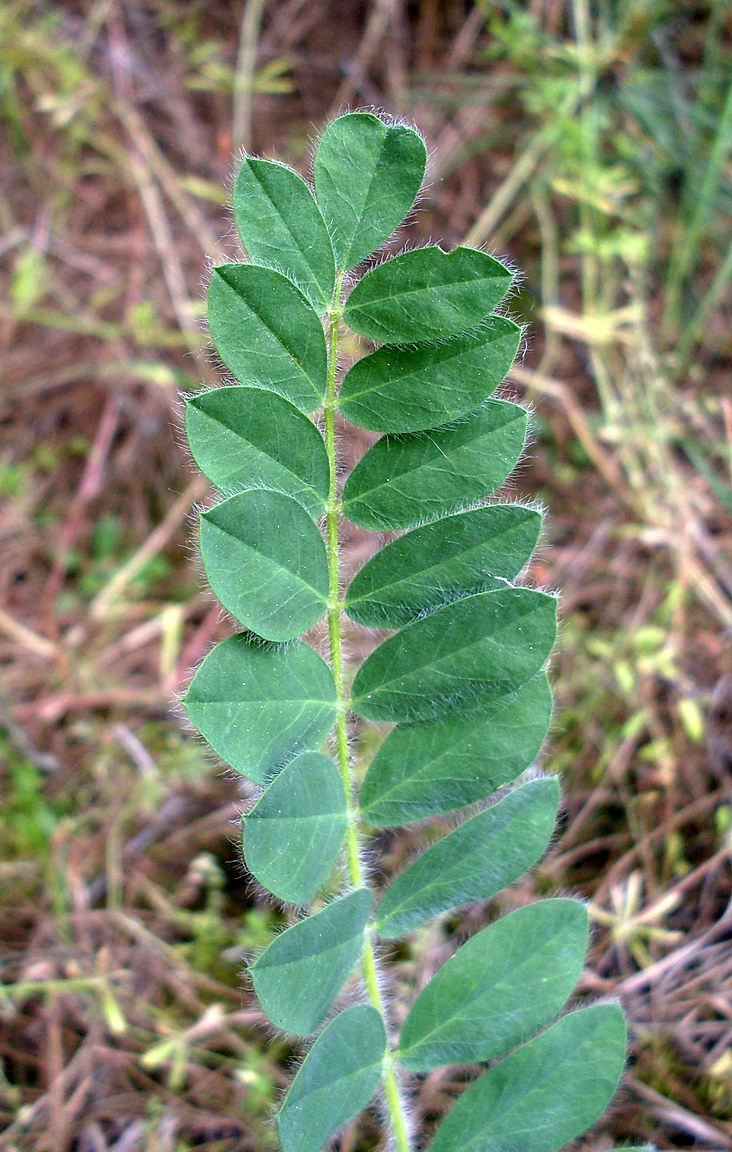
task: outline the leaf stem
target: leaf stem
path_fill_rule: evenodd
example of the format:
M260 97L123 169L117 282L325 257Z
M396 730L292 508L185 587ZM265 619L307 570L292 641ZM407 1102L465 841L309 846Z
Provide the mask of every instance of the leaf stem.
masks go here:
M343 273L338 276L328 316L328 368L324 406L325 441L329 463L329 489L326 507L328 569L329 577L328 622L331 664L336 688L336 745L338 765L346 796L348 821L346 839L346 850L349 880L354 888L368 886L361 862L358 805L354 805L348 733L348 698L345 687L340 589L339 526L341 507L338 491L338 463L335 424L336 396L340 322L344 311L341 301ZM411 1152L406 1116L398 1085L392 1052L387 1047L383 1068L384 1092L397 1152ZM381 1016L388 1035L388 1025L384 1000L380 988L376 956L372 940L367 932L364 939L362 967L364 981L370 1002Z

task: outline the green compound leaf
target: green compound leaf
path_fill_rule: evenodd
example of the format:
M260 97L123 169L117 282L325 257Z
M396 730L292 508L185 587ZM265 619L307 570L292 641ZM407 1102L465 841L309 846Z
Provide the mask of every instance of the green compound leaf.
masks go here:
M541 857L552 835L560 794L557 779L542 777L521 785L493 806L471 818L424 852L396 878L386 892L378 909L376 930L385 939L397 937L451 908L477 900L486 900L519 877Z
M525 588L502 588L452 603L413 623L380 645L365 662L353 682L353 709L365 719L416 722L436 719L440 714L480 708L483 703L504 696L522 685L542 669L556 639L556 601L552 596Z
M186 431L192 454L201 470L226 496L251 488L267 488L287 494L300 502L314 518L322 517L327 497L329 470L327 452L321 433L313 423L286 400L273 392L239 385L221 387L186 400Z
M492 1061L496 1065L463 1093L433 1142L432 1152L555 1152L595 1120L612 1093L624 1057L623 1015L613 1006L574 1013L547 1028L573 990L586 945L587 915L579 901L545 900L505 916L464 944L417 997L403 1025L399 1049L389 1052L385 1009L374 987L376 934L389 941L468 902L490 900L535 864L551 839L560 793L558 781L525 771L538 753L551 718L552 700L545 667L556 631L554 598L519 585L541 527L538 511L500 503L486 506L521 458L528 413L495 396L520 343L521 329L499 312L513 280L511 270L478 249L425 247L352 270L374 254L411 210L425 171L426 149L418 133L365 112L343 115L326 129L315 158L315 190L284 164L246 157L234 187L234 214L250 263L224 265L213 272L209 294L210 336L238 383L188 400L186 422L193 455L224 498L201 517L201 552L212 586L223 604L249 631L219 644L204 660L184 698L188 714L217 754L264 789L245 821L243 852L251 874L279 900L319 909L274 939L251 967L254 989L274 1025L300 1036L319 1032L277 1116L283 1152L318 1152L378 1093L384 1124L377 1143L408 1146L407 1121L394 1073L395 1061L418 1076L446 1063ZM373 829L427 819L462 810L392 882L363 879L359 861ZM349 564L342 562L341 514L362 528L399 534L344 587ZM348 749L352 717L395 724L361 779L360 758ZM383 434L337 491L346 422ZM393 632L368 659L350 663L343 611L359 626ZM340 378L346 322L362 337L380 343ZM329 608L329 665L297 636L319 622ZM334 1015L364 988L370 1001ZM331 903L334 870L345 886Z
M292 280L318 311L324 312L332 299L335 281L335 264L333 250L325 223L308 185L296 172L281 163L247 157L242 164L234 186L233 202L236 224L245 249L253 262L273 266Z
M376 267L362 278L352 292L346 304L344 318L347 324L361 336L386 344L397 344L440 340L479 325L505 295L512 281L512 272L485 252L460 246L448 254L435 245L403 253Z
M305 509L293 498L277 492L253 489L231 497L202 514L200 518L201 555L210 585L222 604L242 624L269 641L285 641L295 638L315 624L325 614L328 594L328 569L325 545L319 529Z
M427 613L452 601L498 587L516 576L526 565L536 545L541 525L539 511L515 505L494 505L450 516L411 531L384 547L354 578L348 590L344 609L354 621L373 628L398 628Z
M356 1116L368 1103L379 1085L386 1046L386 1035L379 1013L371 1006L361 1004L345 1009L324 1030L315 1042L295 1078L278 1115L278 1126L283 1152L319 1152L335 1130Z
M309 902L328 878L342 844L347 824L347 803L342 781L329 757L317 752L305 752L295 757L274 780L244 819L244 854L247 867L259 882L281 900L302 904Z
M550 1022L568 1000L581 974L590 925L585 907L576 900L556 899L539 902L515 911L474 936L450 958L418 996L406 1020L401 1033L399 1062L407 1069L420 1073L448 1063L472 1063L494 1059L524 1041Z
M249 970L261 1007L276 1026L298 1035L308 1035L321 1025L326 1018L333 1002L361 957L365 927L372 909L372 893L367 889L358 889L327 906L321 911L299 922L275 938Z
M283 646L266 643L240 633L215 646L201 664L182 702L192 722L218 755L239 772L258 784L265 784L297 753L320 744L333 726L336 714L336 694L332 674L328 666L312 648L299 641Z
M367 113L352 113L340 117L329 125L322 137L315 156L314 177L318 203L330 230L339 268L345 270L354 267L378 248L400 224L411 209L424 177L427 155L424 142L417 132L401 125L388 125L374 115Z
M609 1102L617 1086L625 1060L626 1032L622 1011L617 1004L601 1004L568 1014L531 1042L518 1049L476 1081L462 1095L439 1130L428 1152L505 1152L515 1149L525 1152L556 1152L596 1121Z
M345 418L360 426L371 430L395 433L414 432L446 424L476 409L492 394L505 377L517 353L521 334L520 327L508 319L493 316L478 332L455 337L437 346L406 348L385 347L359 360L346 375L340 394L340 408Z
M283 275L271 269L248 264L230 264L214 269L209 290L209 324L211 335L222 360L240 382L269 389L283 396L303 412L310 412L322 405L325 388L327 356L324 332L318 315L297 288Z
M491 400L456 426L400 436L384 435L359 461L346 483L343 493L343 514L356 525L377 530L396 530L433 520L458 511L491 495L512 471L523 450L527 427L527 412L511 402Z
M542 746L551 720L552 695L547 678L543 673L508 696L492 701L479 712L465 717L445 717L433 724L398 725L389 735L369 767L360 793L360 806L363 819L377 827L389 827L427 818L487 798L500 786L513 780L530 765Z

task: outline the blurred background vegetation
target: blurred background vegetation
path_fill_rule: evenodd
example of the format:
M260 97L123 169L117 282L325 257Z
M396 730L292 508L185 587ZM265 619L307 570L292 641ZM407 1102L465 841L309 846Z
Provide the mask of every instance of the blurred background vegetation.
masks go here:
M0 252L5 288L0 304L0 619L2 804L0 808L0 1149L27 1152L228 1152L276 1148L267 1118L287 1081L293 1048L268 1030L242 978L243 961L283 917L252 885L239 858L237 819L247 793L184 732L172 702L195 662L231 627L203 585L191 547L191 512L208 494L181 449L178 394L219 380L202 321L208 265L237 255L227 191L242 148L286 160L306 174L311 139L331 113L371 105L418 123L431 146L431 181L409 243L435 236L486 246L523 270L511 313L528 325L525 355L506 388L535 408L533 448L509 491L539 497L550 509L546 537L529 579L562 590L563 634L554 669L558 713L544 766L564 777L565 819L547 859L505 898L418 934L394 954L398 981L413 985L498 909L561 889L588 899L596 931L578 996L619 995L632 1023L632 1054L625 1085L610 1115L575 1148L602 1152L615 1141L654 1140L661 1149L732 1150L732 939L729 784L732 767L732 300L732 8L720 0L8 0L0 6ZM415 1111L429 1120L450 1101L450 1070L438 1070L416 1088ZM401 866L414 841L400 829L378 838L387 871ZM341 1152L381 1148L369 1121L340 1138Z

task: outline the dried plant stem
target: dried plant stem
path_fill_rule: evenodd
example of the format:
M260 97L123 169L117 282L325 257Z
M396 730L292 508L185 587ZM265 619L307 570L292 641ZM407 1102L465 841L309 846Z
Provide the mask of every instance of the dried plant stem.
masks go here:
M247 0L243 10L233 94L232 129L233 146L235 151L248 150L251 146L252 112L252 95L254 87L254 76L260 27L264 8L264 0Z

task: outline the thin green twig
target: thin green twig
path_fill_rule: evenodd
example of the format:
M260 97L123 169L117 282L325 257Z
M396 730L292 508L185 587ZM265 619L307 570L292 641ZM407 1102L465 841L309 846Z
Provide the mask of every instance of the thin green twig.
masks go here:
M348 818L346 848L349 880L354 888L365 887L366 879L361 862L358 808L353 802L353 786L348 736L348 698L345 685L340 589L339 530L341 507L338 491L335 415L337 406L336 385L340 322L342 315L341 297L343 278L342 274L338 277L329 313L329 354L324 413L326 447L329 461L329 491L326 511L329 582L328 617L331 665L336 687L336 745L339 769L347 799ZM386 1103L397 1152L411 1152L407 1120L399 1089L391 1049L387 1048L384 1059L383 1076ZM388 1032L386 1009L380 986L376 956L372 941L367 933L364 940L362 967L364 981L370 1002L380 1015Z
M732 145L732 82L728 88L722 113L703 177L694 194L694 210L688 225L682 230L671 256L661 328L662 337L670 341L678 329L681 313L683 287L694 268L699 253L701 239L705 229L709 226L713 201L718 189L727 157Z

